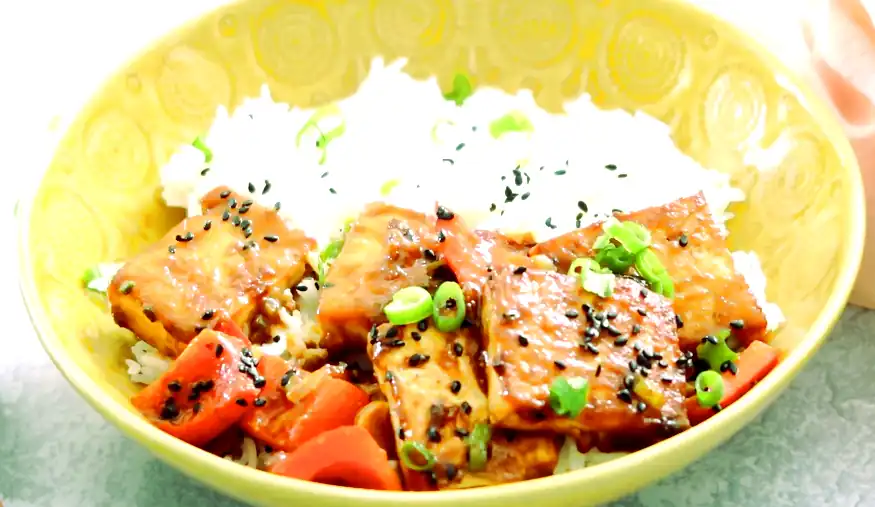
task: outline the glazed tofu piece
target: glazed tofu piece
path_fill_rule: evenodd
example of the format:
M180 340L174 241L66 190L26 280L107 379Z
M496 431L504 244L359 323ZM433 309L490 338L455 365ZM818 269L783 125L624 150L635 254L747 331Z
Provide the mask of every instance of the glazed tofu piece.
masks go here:
M249 335L256 315L261 315L264 302L271 294L275 295L296 284L305 273L307 252L315 248L315 243L300 231L291 228L274 210L248 203L245 197L231 193L224 189L216 189L205 198L204 202L219 200L224 204L206 208L203 215L186 218L159 241L127 262L115 276L107 292L115 321L166 355L174 357L202 330L209 327L223 315L227 315Z
M472 230L466 225L461 217L444 215L437 223L441 238L440 251L463 289L469 309L474 315L479 304L483 288L493 270L502 266L533 267L534 263L528 256L528 251L535 243L527 240L531 238L511 238L495 231Z
M319 302L318 319L324 333L323 346L331 350L344 349L364 350L367 343L367 334L373 324L384 322L383 308L398 290L411 286L426 286L429 282L429 266L437 261L437 236L433 218L417 212L380 203L375 203L367 206L346 234L342 249L328 271Z
M381 390L387 399L400 453L405 442L419 442L437 457L437 466L428 473L402 468L407 489L424 490L469 487L515 481L548 475L552 472L558 458L558 449L553 435L519 434L512 438L498 430L492 438L491 457L483 471L468 472L468 448L466 439L476 426L488 424L489 418L487 400L476 360L480 353L476 337L470 328L453 333L442 333L432 326L416 325L393 327L387 324L376 329L369 343L369 352Z
M649 208L635 212L615 215L618 220L636 222L650 229L652 240L652 249L667 269L673 280L675 289L674 307L680 318L679 334L682 347L686 350L693 349L705 335L715 335L722 330L732 328L734 335L744 344L765 338L767 323L764 315L742 274L736 271L726 240L725 234L714 220L702 193L661 206ZM592 245L602 233L602 223L596 223L537 245L531 250L532 255L543 254L552 259L561 271L565 272L576 257L593 257Z
M489 409L492 422L501 427L524 430L548 430L576 437L589 432L612 434L661 434L665 429L670 434L689 425L683 404L685 376L677 364L685 365L676 334L675 317L670 301L646 289L635 280L617 277L613 296L604 299L583 290L577 278L553 272L532 270L521 273L506 269L495 274L485 288L482 320L486 342ZM585 379L589 384L588 404L577 417L556 414L550 404L551 388L560 376L568 380Z

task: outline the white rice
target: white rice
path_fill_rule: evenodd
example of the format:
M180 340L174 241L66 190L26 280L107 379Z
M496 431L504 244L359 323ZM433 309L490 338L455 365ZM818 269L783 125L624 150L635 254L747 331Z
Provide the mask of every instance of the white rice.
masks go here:
M304 110L273 101L267 88L231 113L221 106L212 127L202 138L214 159L207 165L201 152L189 145L183 146L161 170L163 197L169 206L186 208L190 214L200 214L199 198L214 187L224 184L266 206L282 203L281 213L324 247L365 204L378 200L431 213L437 201L449 207L474 227L511 232L531 232L539 242L609 216L615 210L631 211L668 202L703 191L717 223L724 227L729 204L745 200L743 192L731 186L728 175L704 168L673 145L668 126L643 113L601 110L585 95L565 104L565 114L550 114L537 106L529 90L512 95L496 89L480 89L459 107L443 98L435 79L418 81L402 72L403 60L387 66L376 58L368 77L353 96L319 109ZM314 279L306 279L307 291L299 293L297 310L282 315L282 324L270 330L280 341L262 346L262 354L293 355L319 336L315 313L318 297ZM743 273L773 329L785 321L779 308L765 299L765 277L754 252L733 252L736 269ZM133 381L145 383L155 379L169 364L147 345L139 341L133 349L135 360L128 360ZM623 455L592 452L581 455L569 439L562 451L556 473L594 465ZM533 126L530 131L505 134L496 139L489 132L492 121L510 113L521 115ZM345 130L322 151L315 145L320 132L329 132L340 125ZM244 443L243 462L254 467L253 448ZM261 193L266 181L272 183L269 193ZM257 188L253 194L247 190L250 182ZM319 129L305 129L309 122Z
M611 453L604 453L594 448L585 453L580 453L577 448L577 445L574 439L567 437L560 451L556 467L554 469L554 474L564 473L588 467L590 467L622 457L628 454L623 452Z
M157 380L170 366L172 361L159 353L157 349L142 341L138 341L130 348L134 359L126 359L125 362L128 367L128 374L133 382L143 384L149 384Z

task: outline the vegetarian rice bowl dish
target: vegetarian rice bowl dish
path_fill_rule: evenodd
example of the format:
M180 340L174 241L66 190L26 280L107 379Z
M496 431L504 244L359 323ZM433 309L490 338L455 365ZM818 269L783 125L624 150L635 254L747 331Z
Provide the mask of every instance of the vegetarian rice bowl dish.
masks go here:
M351 97L311 110L274 102L267 91L230 112L221 107L210 130L179 150L161 170L163 197L169 206L187 209L187 217L159 241L131 259L109 260L84 274L85 289L106 295L114 320L137 338L127 363L131 380L143 387L130 401L148 421L172 436L242 465L293 478L360 488L420 491L480 487L537 478L591 466L653 444L700 423L737 400L776 366L780 355L767 341L784 320L779 308L765 300L765 280L755 253L728 250L727 207L746 198L725 175L702 167L675 148L666 126L644 114L599 110L586 95L567 103L562 115L542 110L526 90L513 95L494 89L473 89L466 76L457 75L450 92L442 93L435 79L419 82L401 71L403 61L386 66L376 59L366 80Z

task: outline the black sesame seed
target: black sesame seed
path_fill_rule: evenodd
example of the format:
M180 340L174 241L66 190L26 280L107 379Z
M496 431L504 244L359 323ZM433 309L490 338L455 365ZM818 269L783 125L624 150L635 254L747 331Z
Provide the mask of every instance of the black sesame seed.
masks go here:
M385 338L394 338L398 335L399 331L397 327L393 326L386 331Z
M175 254L176 252L176 248L174 245L170 245L168 248L168 252L171 254Z
M679 314L675 314L675 322L678 329L680 329L684 327L684 322L682 318Z
M202 315L202 320L203 320L207 321L212 319L213 318L215 314L215 310L211 309L207 309Z
M622 334L620 330L610 324L602 326L611 336L616 337L620 336Z
M565 311L565 316L570 319L575 319L579 316L579 312L577 310L573 309L569 309Z
M618 399L619 399L627 403L632 403L632 397L630 392L626 389L622 389L618 391L617 395Z
M275 343L279 343L281 341L281 337L280 335L276 335L272 337L272 341Z
M556 229L558 227L552 223L552 217L548 217L545 221L545 225L550 228L552 229Z
M639 413L643 413L646 410L647 406L643 401L639 401L636 406L636 408Z
M231 193L229 190L224 190L226 191L223 191L219 194L220 198L225 199L229 197Z
M688 238L686 234L682 233L678 240L679 245L682 247L686 247L688 244Z
M457 302L456 304L456 300L451 298L446 301L444 307L447 309L451 309L456 308Z
M215 351L215 357L219 357L223 354L224 350L224 348L222 344L220 343L221 344L217 344Z
M429 427L427 431L427 437L430 442L437 443L441 441L441 436L438 428L434 427Z
M626 336L619 336L613 342L615 346L623 346L627 344L628 342L628 337Z
M279 239L280 238L276 235L268 235L264 237L264 240L273 243L277 242Z
M526 200L530 197L531 193L529 192L524 192L520 197L521 200Z
M454 394L458 394L463 386L459 380L453 380L450 385L450 391Z
M449 481L453 481L456 477L458 473L458 470L455 465L448 463L444 465L446 476Z
M709 343L713 345L718 345L719 343L719 339L715 336L711 335L707 335L702 338L701 343Z
M496 210L497 209L497 205L495 203L491 203L490 208L489 206L489 211L492 212Z
M465 438L465 437L469 436L470 432L466 429L462 428L456 428L454 431L457 436L461 438Z
M250 182L249 184L248 182L248 190L250 193L254 193L256 189L256 188L254 184Z
M443 243L445 241L446 237L445 233L442 230L438 232L437 238L439 243Z
M595 373L595 377L599 377L602 371L602 364L603 363L599 362L596 369Z
M454 353L457 357L461 357L463 355L464 351L463 345L459 342L455 342L453 345L453 351Z
M661 377L660 380L662 383L669 384L673 383L674 379L671 376L665 375Z
M584 346L589 352L595 355L599 355L599 351L598 349L594 344L590 343L586 343Z
M427 319L423 319L417 323L417 329L422 332L425 332L428 328L428 323Z
M338 194L337 193L337 192L332 186L330 189L329 187L329 192L334 195Z
M266 383L266 379L262 376L258 376L254 379L253 384L256 388L260 388L264 387Z
M237 398L235 401L236 404L242 407L244 407L248 406L248 401L242 398Z
M412 331L410 334L411 338L415 341L420 341L422 337L420 333L417 331Z
M472 407L471 406L467 401L463 401L461 404L461 408L463 413L467 415L470 415L472 411Z
M154 308L150 305L145 305L147 306L143 306L143 313L147 318L150 322L154 322L157 320L157 316L154 312Z
M585 331L585 336L591 339L598 337L600 333L599 332L598 328L594 327L588 327Z
M235 209L237 206L237 201L235 198L231 198L228 200L228 204L231 209Z
M607 170L612 171L617 169L617 166L614 164L609 164L605 165L605 167Z
M396 348L404 347L407 344L401 339L395 339L387 344L389 347Z
M231 218L232 225L236 226L240 226L242 222L242 220L240 216L238 215L234 215L232 219Z
M719 404L712 406L712 410L715 412L713 413L719 413L722 409L722 408Z
M252 221L248 219L242 219L240 223L241 228L243 229L247 229L251 227L252 223Z
M172 392L180 392L182 388L181 384L178 380L174 380L170 382L167 385L168 390Z
M399 428L398 431L398 438L403 441L404 440L406 439L406 432L403 428Z
M279 211L281 208L281 204L280 202L276 202L274 205L274 209L275 211Z
M438 219L443 220L452 220L455 216L453 212L443 206L438 206L436 213Z
M605 314L607 319L611 320L615 319L618 315L617 311L613 309L609 309Z
M210 230L212 225L212 221L211 220L207 220L204 224L203 226L203 230L205 231L209 231Z
M261 397L254 399L254 406L258 407L262 407L266 405L267 401L263 398L259 398Z
M179 242L188 242L194 239L194 235L190 230L183 235L177 235L175 239Z
M642 316L646 316L647 315L647 311L645 308L641 307L636 309L637 313Z
M179 416L179 410L174 399L172 398L167 398L164 403L160 412L159 418L163 420L172 420Z
M325 172L320 175L320 178L324 178L328 176L329 172Z
M242 215L247 213L250 210L251 206L247 206L243 205L245 206L241 206L238 212Z
M263 189L261 193L263 195L269 192L272 186L271 182L269 180L265 180Z
M643 288L642 288L639 293L639 294L642 299L647 297L649 293L648 293L647 289Z
M435 253L432 249L426 249L428 248L424 249L422 253L424 258L429 261L433 261L437 259L437 257Z
M519 275L525 273L527 270L528 269L524 266L519 266L515 268L513 272L514 274Z
M744 328L744 321L742 320L733 320L729 322L729 324L731 328L739 330Z
M582 200L577 203L579 209L585 213L589 212L588 211L588 205Z
M530 344L528 338L523 335L518 335L518 341L521 347L526 347Z
M567 367L565 363L559 360L556 360L552 363L554 363L554 366L560 370L565 370Z
M248 238L252 236L253 232L252 228L250 227L251 228L246 228L243 232L245 238Z
M430 358L430 356L419 353L415 353L408 358L408 366L412 367L416 367L427 362Z
M632 335L636 335L640 333L641 329L641 326L638 324L634 324L632 327L631 331Z
M455 147L456 151L459 151L465 147L465 143L460 143Z
M520 314L518 310L511 309L513 310L509 310L503 314L503 319L509 321L515 320L515 319L519 318Z
M282 376L280 384L282 387L286 387L289 383L291 379L295 374L295 370L294 369L290 369Z
M506 186L504 191L505 197L505 203L512 203L514 200L518 195L518 194L513 192L510 188Z
M130 294L133 290L135 286L135 282L131 281L125 281L121 284L119 289L121 293L125 295Z
M668 368L669 365L667 361L663 359L662 359L658 361L657 365L662 368Z
M626 388L630 390L634 389L636 377L633 375L626 375L623 380L623 384L625 388Z
M554 171L555 176L556 175L561 175L559 176L566 174L567 171L563 169L561 170Z

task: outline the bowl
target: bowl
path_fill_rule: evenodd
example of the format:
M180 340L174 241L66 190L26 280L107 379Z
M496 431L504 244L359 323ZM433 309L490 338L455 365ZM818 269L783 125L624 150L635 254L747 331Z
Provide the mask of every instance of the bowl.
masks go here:
M367 2L332 0L248 0L226 5L165 36L112 76L81 110L62 140L34 196L22 201L20 242L23 291L32 320L46 350L69 381L104 417L167 463L229 495L258 505L389 506L513 507L540 503L559 507L597 504L619 497L683 467L729 438L762 411L790 382L823 341L844 306L858 268L863 247L864 203L860 176L851 148L827 107L771 56L735 28L679 0L420 0L374 0ZM706 166L731 174L732 183L746 192L749 200L730 209L736 216L730 222L732 249L754 250L761 258L768 281L768 297L781 306L788 320L773 341L786 355L781 365L741 400L695 428L619 460L568 474L491 488L437 493L392 493L349 489L287 479L236 465L163 434L140 417L127 400L135 389L127 377L123 360L133 336L115 326L106 309L82 292L79 276L95 263L125 259L158 238L181 218L181 212L164 207L158 186L158 168L179 147L207 129L218 105L233 107L268 83L275 99L306 107L353 94L375 56L408 58L407 72L416 77L437 76L442 87L449 90L454 73L465 70L476 84L514 90L530 88L544 109L560 111L563 100L587 92L600 107L644 111L668 124L679 148Z

